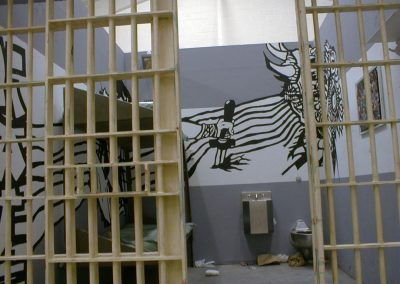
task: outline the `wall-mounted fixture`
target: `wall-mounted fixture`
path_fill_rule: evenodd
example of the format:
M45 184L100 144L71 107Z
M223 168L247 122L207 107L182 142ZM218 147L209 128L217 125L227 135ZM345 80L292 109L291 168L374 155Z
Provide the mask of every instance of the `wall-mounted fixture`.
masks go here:
M242 192L241 196L243 212L244 231L248 234L265 234L272 233L274 229L273 224L273 215L272 196L270 191L264 191L262 192Z

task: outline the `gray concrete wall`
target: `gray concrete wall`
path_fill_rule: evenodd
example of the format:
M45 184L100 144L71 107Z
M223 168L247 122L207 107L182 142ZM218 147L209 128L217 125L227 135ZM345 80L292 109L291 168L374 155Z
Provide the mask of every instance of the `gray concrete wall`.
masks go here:
M263 51L265 47L263 44L252 45L183 49L179 51L181 91L181 98L182 108L190 108L219 107L223 106L227 98L241 102L259 98L265 96L279 93L282 89L281 84L266 67L263 55ZM290 43L288 47L294 47Z
M310 225L310 214L308 196L308 182L290 182L286 183L253 184L200 187L190 187L190 195L192 220L195 224L193 235L193 244L194 260L201 259L214 260L218 263L237 263L241 261L254 262L258 254L268 253L279 254L291 254L295 251L292 247L289 240L289 233L298 218L303 219ZM241 191L263 191L272 190L273 212L276 223L274 232L270 234L250 235L244 233L241 197Z

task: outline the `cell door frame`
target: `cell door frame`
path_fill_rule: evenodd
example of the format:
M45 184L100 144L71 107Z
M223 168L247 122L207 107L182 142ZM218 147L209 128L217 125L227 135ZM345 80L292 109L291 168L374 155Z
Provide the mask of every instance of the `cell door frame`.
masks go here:
M339 283L338 253L341 249L354 251L356 283L363 283L363 269L369 269L362 266L361 251L365 249L378 249L380 283L387 283L385 248L395 248L400 247L400 240L393 242L385 242L383 235L382 207L380 195L381 187L388 184L393 185L397 193L397 207L400 200L400 186L398 182L400 175L399 141L397 126L399 122L396 112L391 71L391 67L399 64L398 60L390 59L388 48L388 38L385 15L386 10L400 8L400 3L386 3L382 0L372 3L365 4L360 0L355 0L355 4L341 5L338 0L334 0L331 6L320 6L317 0L311 0L311 5L306 5L305 0L295 0L301 57L302 80L304 93L304 108L308 159L310 206L312 218L314 266L314 283L325 283L326 265L326 258L329 253L333 283ZM325 177L321 178L318 148L317 128L322 129L324 148L328 149L327 134L328 127L342 126L345 130L349 170L349 181L345 183L336 180L332 173L329 151L324 152L324 169ZM377 241L364 244L360 239L360 223L358 214L357 193L361 186L371 186L374 195L375 217ZM341 82L344 107L344 120L336 122L328 121L327 117L324 87L324 68L338 68ZM353 143L351 127L355 125L368 125L368 136L371 155L371 171L372 181L360 183L356 178L354 159L357 155ZM351 216L348 216L351 221L353 234L351 243L341 244L337 243L336 234L334 195L333 191L339 187L346 187L350 191L351 207ZM346 74L347 68L357 67L362 69L366 95L367 107L367 120L355 120L350 118L349 103L349 95ZM393 147L394 179L389 181L380 180L377 164L377 148L375 124L387 124L390 129ZM369 73L369 67L383 66L386 74L387 97L389 101L389 112L386 118L377 119L373 116L372 109ZM341 14L352 11L356 15L360 46L361 61L347 62L344 57L344 48L341 19ZM334 16L337 42L338 61L328 63L323 61L321 46L319 14L328 13ZM366 31L364 24L364 15L365 11L375 11L379 13L379 25L383 54L383 60L370 60L367 55ZM315 120L313 80L312 75L313 70L317 71L319 88L319 98L321 102L322 121ZM310 24L306 16L312 17L313 29L316 52L316 62L310 60L308 30ZM327 190L327 217L324 219L323 208L322 190ZM328 231L329 243L324 243L324 229ZM326 225L323 221L328 220Z

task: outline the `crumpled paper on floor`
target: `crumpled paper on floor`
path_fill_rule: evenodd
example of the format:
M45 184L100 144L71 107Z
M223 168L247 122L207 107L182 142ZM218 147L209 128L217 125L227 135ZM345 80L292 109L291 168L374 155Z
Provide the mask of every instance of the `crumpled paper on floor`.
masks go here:
M262 254L257 257L257 263L259 266L268 265L280 264L281 263L287 262L288 258L289 257L283 254L276 255L268 254Z
M197 268L211 268L215 267L215 261L211 261L213 260L206 262L206 260L205 259L202 259L195 261L194 266Z

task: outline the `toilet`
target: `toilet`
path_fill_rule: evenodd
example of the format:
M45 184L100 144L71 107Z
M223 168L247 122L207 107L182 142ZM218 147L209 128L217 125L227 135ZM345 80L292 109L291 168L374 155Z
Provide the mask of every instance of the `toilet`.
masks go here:
M310 228L306 225L304 221L300 219L301 220L297 220L296 225L291 231L290 234L290 241L293 247L301 253L307 261L312 261L313 257L312 244L312 233Z
M307 232L301 232L291 231L290 235L290 239L292 246L300 252L304 256L305 260L310 261L312 261L313 257L312 246L312 235L311 231Z

